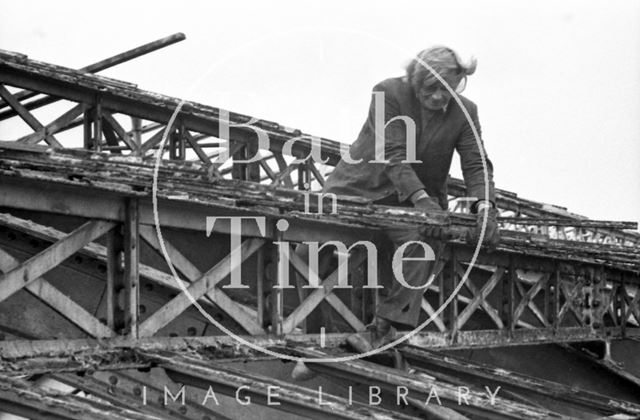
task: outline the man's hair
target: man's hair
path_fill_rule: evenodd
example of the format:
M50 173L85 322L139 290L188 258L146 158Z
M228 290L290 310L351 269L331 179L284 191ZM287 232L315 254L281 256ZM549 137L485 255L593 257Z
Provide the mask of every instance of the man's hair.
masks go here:
M433 46L422 51L413 58L406 68L408 80L414 89L419 90L426 78L435 78L429 68L424 65L426 64L443 77L450 76L459 76L459 81L456 86L451 88L461 91L458 87L466 85L466 77L474 73L477 66L477 61L473 56L467 61L462 60L460 56L453 49L443 46Z

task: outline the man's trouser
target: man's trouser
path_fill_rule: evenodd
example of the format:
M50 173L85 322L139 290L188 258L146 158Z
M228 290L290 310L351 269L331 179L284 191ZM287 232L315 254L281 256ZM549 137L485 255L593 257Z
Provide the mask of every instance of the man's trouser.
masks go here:
M422 297L426 289L417 288L426 284L438 257L440 241L424 238L423 229L415 227L392 227L384 230L383 240L378 249L378 284L383 286L383 289L378 289L379 297L378 305L376 309L376 316L386 319L399 326L416 327L420 314ZM307 318L307 328L309 332L314 332L324 326L327 332L335 332L340 330L339 325L343 323L339 316L332 311L324 301L320 306L320 311L316 311ZM319 275L322 280L337 268L337 263L333 255L334 247L328 246L319 251ZM425 261L428 253L422 245L417 243L407 244L401 256L402 260L398 259L396 274L402 274L406 285L396 279L393 268L393 254L401 246L414 241L421 241L428 245L435 255L433 260ZM309 249L305 244L297 247L296 252L305 262L309 262ZM305 284L296 272L298 279L298 286ZM346 289L352 293L356 290L354 285L354 289Z

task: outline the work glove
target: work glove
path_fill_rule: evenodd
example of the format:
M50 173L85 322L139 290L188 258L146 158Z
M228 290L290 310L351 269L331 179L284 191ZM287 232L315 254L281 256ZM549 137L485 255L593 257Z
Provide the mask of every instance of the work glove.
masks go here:
M485 207L478 211L475 228L470 229L466 239L468 244L474 246L477 244L480 238L485 213L487 213L487 218L485 234L483 238L483 244L492 250L496 248L500 241L500 233L497 220L497 215L498 213L496 209L489 207Z

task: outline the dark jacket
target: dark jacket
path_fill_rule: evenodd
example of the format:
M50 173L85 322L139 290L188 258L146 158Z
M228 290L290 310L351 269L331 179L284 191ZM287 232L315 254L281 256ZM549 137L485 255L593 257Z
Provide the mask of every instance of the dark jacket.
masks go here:
M494 201L493 166L485 154L489 183L489 196L485 198L485 186L483 166L479 149L471 128L460 106L452 97L445 111L428 111L421 106L412 88L405 78L391 78L381 82L374 87L373 92L384 92L385 113L384 118L385 123L395 117L404 116L411 118L416 124L416 158L422 163L403 163L407 158L406 123L398 117L386 127L384 142L384 157L389 163L370 162L375 160L375 99L371 101L368 117L357 139L350 147L351 160L363 159L361 163L347 163L342 159L328 178L323 191L339 194L364 197L376 201L388 201L396 196L399 203L405 203L414 192L424 188L431 197L437 197L442 208L447 208L447 181L454 149L459 153L468 196ZM479 134L480 132L476 105L468 99L458 95L471 117Z

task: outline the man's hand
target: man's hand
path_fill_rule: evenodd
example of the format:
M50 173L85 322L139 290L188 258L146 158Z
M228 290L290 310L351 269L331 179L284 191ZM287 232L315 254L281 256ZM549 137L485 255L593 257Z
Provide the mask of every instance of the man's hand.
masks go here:
M411 200L413 203L415 208L420 209L426 211L443 211L436 199L428 196L424 190L420 190L415 193L411 196Z
M474 246L478 243L483 225L485 214L487 218L485 234L483 240L483 244L492 249L496 248L500 241L500 233L497 221L497 210L489 206L481 206L477 213L476 226L474 229L470 230L467 236L467 243Z

